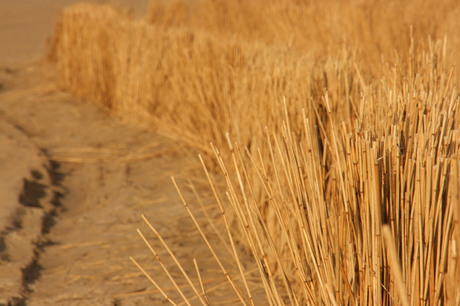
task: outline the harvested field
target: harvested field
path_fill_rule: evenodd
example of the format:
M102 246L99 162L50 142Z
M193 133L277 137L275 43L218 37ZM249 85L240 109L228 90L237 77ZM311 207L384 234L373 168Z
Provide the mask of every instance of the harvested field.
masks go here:
M172 260L163 273L172 283L165 286L164 277L142 269L163 266L156 247L147 246L144 252L152 251L151 262L139 265L136 258L145 254L132 254L132 260L148 277L160 296L173 303L229 303L228 293L243 304L393 304L414 305L427 303L455 305L460 303L459 215L460 211L460 98L459 93L460 4L456 1L336 1L226 1L222 0L170 1L152 0L144 18L135 18L125 10L114 6L81 3L67 8L58 15L49 56L56 68L60 88L91 102L124 121L147 128L180 143L189 156L199 155L202 171L185 174L207 186L197 191L188 185L196 196L205 198L215 218L195 219L197 205L172 180L197 232L206 239L197 243L210 249L218 269L205 272L206 277L227 279L226 299L208 295L198 264L177 262L174 254L181 251L168 246L156 230L162 223L147 226ZM215 227L214 222L219 223L214 234L221 239L209 242L204 232ZM218 255L213 248L227 247L227 255Z

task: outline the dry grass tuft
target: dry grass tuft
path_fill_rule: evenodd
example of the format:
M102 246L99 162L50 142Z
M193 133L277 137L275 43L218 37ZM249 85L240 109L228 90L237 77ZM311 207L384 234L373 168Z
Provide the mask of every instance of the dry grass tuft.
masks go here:
M458 64L460 5L455 1L253 1L199 1L153 2L146 21L133 21L123 12L106 6L80 5L65 10L57 23L53 55L61 74L62 86L76 94L99 103L123 118L145 122L191 145L201 152L209 170L204 166L225 223L227 236L242 282L237 285L224 266L220 266L240 302L250 304L254 301L233 241L241 241L254 256L269 304L381 304L460 303L459 214L460 164L458 69L451 65ZM209 303L199 274L200 286L189 282L190 287L203 304ZM217 190L209 172L220 175L226 190Z
M380 74L378 67L382 57L388 59L398 52L400 56L406 53L411 44L411 39L417 41L424 40L429 36L433 38L442 38L447 37L451 46L449 60L458 60L458 55L456 51L460 45L460 31L457 26L460 15L460 8L456 0L430 1L419 0L399 1L361 1L347 0L343 1L331 0L321 1L299 0L277 1L248 1L206 0L194 1L178 0L172 1L152 0L147 20L151 23L167 29L174 28L203 29L221 37L235 37L252 42L263 42L269 45L282 44L302 54L310 53L315 55L315 60L323 59L340 51L344 45L357 52L366 71L374 76Z
M55 33L50 52L50 58L56 62L60 74L59 85L79 97L93 101L106 108L111 109L114 94L113 90L115 86L114 63L112 55L117 52L116 41L111 35L120 31L121 25L124 21L129 20L127 14L122 10L111 7L102 8L94 4L86 4L82 3L62 12L55 26Z

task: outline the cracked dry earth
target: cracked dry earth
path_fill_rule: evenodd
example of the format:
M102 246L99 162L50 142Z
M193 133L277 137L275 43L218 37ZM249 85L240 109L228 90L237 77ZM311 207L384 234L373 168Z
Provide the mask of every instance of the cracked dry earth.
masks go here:
M145 129L127 124L109 116L93 105L77 99L55 87L52 67L42 64L22 70L2 71L3 88L0 92L1 153L2 205L2 238L0 242L0 303L16 305L154 305L166 303L165 299L129 259L132 255L167 291L168 295L178 301L182 301L151 253L136 232L137 227L145 234L174 275L180 275L158 240L141 219L141 213L158 229L193 279L197 279L192 258L197 259L205 283L216 304L234 304L236 297L215 263L181 203L169 176L175 176L192 207L199 207L191 183L195 186L205 207L211 207L213 202L205 183L197 159L178 143ZM211 240L226 265L235 268L230 256L216 235L208 232ZM198 220L204 224L206 220L200 209L196 209ZM186 297L194 297L193 292L184 285ZM7 202L16 204L5 210Z

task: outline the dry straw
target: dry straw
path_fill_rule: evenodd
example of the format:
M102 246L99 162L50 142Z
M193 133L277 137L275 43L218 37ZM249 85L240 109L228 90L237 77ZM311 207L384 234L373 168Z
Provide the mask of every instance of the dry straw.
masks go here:
M202 1L153 2L147 21L133 21L122 12L106 6L78 5L65 10L58 21L52 54L57 63L63 87L78 95L110 108L113 113L127 119L145 122L189 144L203 154L205 174L211 185L224 222L227 239L238 271L235 276L214 256L239 301L245 304L256 303L234 242L243 243L257 265L268 303L273 305L292 304L460 304L459 228L459 104L457 70L451 66L458 63L460 5L455 1L252 1ZM196 285L182 272L199 302L209 303L202 279ZM211 178L210 172L219 175L226 188L218 189ZM200 224L195 222L205 241L212 250Z

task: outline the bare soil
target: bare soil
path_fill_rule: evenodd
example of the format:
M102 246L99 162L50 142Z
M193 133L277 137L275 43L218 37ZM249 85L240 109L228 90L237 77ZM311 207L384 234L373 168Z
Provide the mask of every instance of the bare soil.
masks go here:
M217 268L182 205L170 179L172 175L178 178L186 197L194 208L197 201L190 187L193 182L201 195L204 205L211 205L212 198L199 174L200 165L187 148L150 130L124 123L108 115L94 105L77 99L57 88L53 66L44 60L45 41L51 34L54 17L60 6L75 1L16 1L0 0L0 258L0 305L127 305L162 304L166 300L128 258L132 256L147 269L177 302L181 300L144 243L135 231L139 228L144 232L167 266L173 267L160 243L142 221L141 214L145 215L160 232L189 272L194 275L193 257L197 259L210 295L214 295L216 303L229 304L235 303L235 296L225 281L225 277L216 273ZM209 234L227 266L232 267L230 257L215 235ZM133 1L136 12L145 11L148 1ZM190 289L183 289L188 297L194 297ZM198 220L205 222L204 217L198 212ZM178 275L177 269L172 268L174 274Z

